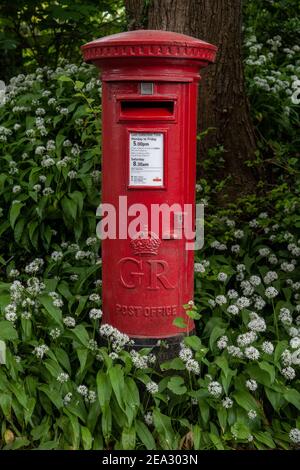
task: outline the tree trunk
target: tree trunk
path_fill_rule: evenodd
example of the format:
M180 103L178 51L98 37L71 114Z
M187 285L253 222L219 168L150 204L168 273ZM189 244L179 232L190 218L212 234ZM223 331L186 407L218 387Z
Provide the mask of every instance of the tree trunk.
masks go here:
M216 63L203 70L200 85L199 114L199 131L203 132L209 128L207 135L200 142L199 147L201 158L207 158L209 150L218 146L223 146L224 166L216 171L218 179L229 177L226 186L226 194L233 199L239 196L251 193L255 190L257 182L252 168L248 167L246 162L253 160L256 147L254 129L250 118L249 109L245 88L241 53L242 39L242 9L241 0L151 0L147 3L143 0L125 0L129 29L154 29L169 30L190 35L214 44L218 47Z

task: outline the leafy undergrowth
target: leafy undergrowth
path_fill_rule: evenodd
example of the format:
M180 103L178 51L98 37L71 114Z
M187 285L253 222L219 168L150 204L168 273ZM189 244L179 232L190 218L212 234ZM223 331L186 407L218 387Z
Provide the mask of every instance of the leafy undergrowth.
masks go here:
M299 169L292 145L279 144L277 165L285 163L276 185L261 199L250 197L228 208L207 215L205 248L195 255L195 296L186 307L186 315L195 319L197 334L184 340L178 357L158 366L155 352L148 350L134 351L130 339L110 326L101 324L101 264L99 242L95 237L95 211L100 199L100 83L88 66L64 65L54 71L48 68L38 69L35 74L15 77L8 86L5 104L1 107L0 126L1 169L0 180L0 358L6 344L6 365L0 365L0 447L4 449L177 449L294 448L300 444L300 404L299 381L300 347L300 246ZM201 180L197 186L199 199L208 202L212 191L207 180ZM290 89L296 80L290 76ZM108 347L103 347L103 339L108 340Z

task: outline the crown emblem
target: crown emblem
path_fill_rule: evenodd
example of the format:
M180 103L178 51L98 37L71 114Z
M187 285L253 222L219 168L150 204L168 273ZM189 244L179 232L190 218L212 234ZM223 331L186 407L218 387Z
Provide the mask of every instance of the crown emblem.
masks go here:
M148 231L146 226L145 229L137 234L130 242L131 247L135 255L157 255L159 247L161 243L160 239L158 237L155 233Z

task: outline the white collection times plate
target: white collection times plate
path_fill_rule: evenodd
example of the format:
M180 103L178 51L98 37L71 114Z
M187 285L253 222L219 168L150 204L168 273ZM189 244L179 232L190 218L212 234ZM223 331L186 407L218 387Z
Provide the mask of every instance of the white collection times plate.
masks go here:
M164 182L164 137L163 133L154 133L130 132L129 143L129 186L163 187Z

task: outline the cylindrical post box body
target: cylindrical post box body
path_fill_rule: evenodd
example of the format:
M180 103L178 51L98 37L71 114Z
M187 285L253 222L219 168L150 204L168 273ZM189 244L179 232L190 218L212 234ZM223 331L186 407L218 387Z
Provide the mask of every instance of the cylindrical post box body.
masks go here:
M103 320L134 338L168 338L182 335L183 330L173 325L175 317L185 317L183 305L193 299L194 252L185 248L187 240L185 229L186 207L193 207L189 217L194 219L195 199L197 100L199 70L215 59L216 47L190 37L175 33L145 30L119 34L103 38L83 46L83 53L86 61L95 63L101 70L102 88L102 204L109 204L115 209L116 221L115 232L110 230L110 236L102 241ZM190 319L185 334L195 327Z

